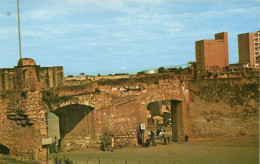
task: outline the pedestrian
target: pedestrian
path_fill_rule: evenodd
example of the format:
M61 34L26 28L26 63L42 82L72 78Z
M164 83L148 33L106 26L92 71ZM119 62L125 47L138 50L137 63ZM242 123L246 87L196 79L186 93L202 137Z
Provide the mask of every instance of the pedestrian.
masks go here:
M152 146L156 146L157 144L155 142L154 137L155 135L153 131L151 129L151 138Z
M111 151L114 151L114 135L112 133L111 138Z
M58 152L59 154L62 150L61 149L61 139L58 139Z
M55 136L53 145L54 147L54 152L57 153L58 152L57 149L58 151L57 146L58 142L57 141L57 137Z
M108 151L109 143L109 137L107 133L106 132L103 138L102 145L103 152L104 151L108 150L106 151Z
M159 136L163 136L164 133L162 128L160 128Z

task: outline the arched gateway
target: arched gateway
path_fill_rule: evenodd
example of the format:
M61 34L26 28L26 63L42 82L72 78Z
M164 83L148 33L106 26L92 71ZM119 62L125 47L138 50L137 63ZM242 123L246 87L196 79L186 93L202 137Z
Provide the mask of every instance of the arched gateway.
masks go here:
M7 136L0 131L0 144L4 141L4 145L9 148L9 153L12 157L18 155L22 158L43 161L46 159L47 147L47 142L53 142L53 136L50 136L50 132L48 126L48 114L52 113L58 117L59 127L59 134L57 137L60 141L62 151L66 151L91 147L99 148L101 139L105 133L113 135L115 139L115 147L117 148L130 146L138 144L137 138L140 131L140 125L143 124L147 127L147 107L149 103L161 100L169 100L171 105L172 120L173 128L172 127L173 140L179 142L183 141L186 128L185 118L187 109L188 97L188 92L182 82L173 75L135 76L127 79L107 80L99 80L85 85L63 86L63 71L61 67L42 68L36 65L32 59L21 59L20 64L11 71L0 70L6 76L10 76L13 81L16 85L9 85L9 88L0 78L0 107L0 128L5 124ZM146 127L144 130L144 139L148 137L148 132ZM25 133L34 134L25 137ZM30 79L30 83L25 82ZM47 141L50 137L52 141ZM16 144L19 142L26 144Z

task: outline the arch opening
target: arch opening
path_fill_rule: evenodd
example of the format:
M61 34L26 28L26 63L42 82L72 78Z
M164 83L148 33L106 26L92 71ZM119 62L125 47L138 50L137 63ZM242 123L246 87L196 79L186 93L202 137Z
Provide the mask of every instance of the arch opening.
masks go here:
M94 108L89 106L84 105L74 104L75 105L70 105L59 108L51 112L55 115L53 121L53 133L52 131L53 142L56 143L56 148L54 144L54 152L64 151L75 150L88 147L87 143L90 143L85 140L90 140L94 135L94 125L93 112ZM84 143L78 142L85 138ZM48 132L49 130L50 126L49 128L48 126ZM55 136L56 134L56 138L55 140Z
M180 142L184 140L184 132L183 115L182 102L177 100L162 100L158 101L152 102L147 105L147 133L151 138L151 133L154 133L156 139L157 138L162 138L162 135L167 138L167 142L171 141L176 142ZM158 141L165 144L165 141L162 140Z
M47 116L48 122L47 120L48 126L48 136L50 139L51 137L53 142L49 147L49 151L50 153L54 153L58 152L58 143L60 140L60 134L59 117L57 115L52 112L51 112L47 114Z
M9 148L5 146L0 143L0 156L1 154L4 155L9 155Z

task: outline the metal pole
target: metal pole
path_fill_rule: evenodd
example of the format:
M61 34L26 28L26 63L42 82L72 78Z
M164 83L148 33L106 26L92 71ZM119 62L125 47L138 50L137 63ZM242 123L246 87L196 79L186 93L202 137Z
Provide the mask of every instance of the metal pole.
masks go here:
M19 0L17 0L17 9L18 23L18 32L19 46L19 54L20 60L22 58L21 53L21 43L20 30L20 22L19 9Z

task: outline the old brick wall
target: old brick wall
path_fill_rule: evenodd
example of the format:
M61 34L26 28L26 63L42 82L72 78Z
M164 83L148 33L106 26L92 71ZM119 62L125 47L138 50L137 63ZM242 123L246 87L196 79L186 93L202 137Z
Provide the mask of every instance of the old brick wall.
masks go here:
M63 67L61 66L58 66L54 67L42 67L40 68L38 77L40 81L41 85L41 87L47 89L47 88L58 87L63 86L64 78Z
M15 73L14 69L6 68L8 69L0 69L0 90L10 90L15 88L15 82L16 78L15 77Z
M9 148L10 156L21 159L26 160L32 160L41 161L45 160L46 150L42 148L41 141L42 138L46 138L46 127L45 112L41 106L41 93L37 91L35 92L13 91L7 91L5 92L0 92L0 143L5 146Z
M200 80L194 81L190 83L190 93L193 100L190 106L189 118L188 123L188 127L189 135L195 138L202 137L222 137L229 136L252 135L259 135L259 79L243 79L222 79Z
M52 67L40 67L38 64L37 66L34 60L29 58L24 58L19 61L17 66L13 68L10 68L0 69L0 91L3 90L11 90L22 89L26 86L28 87L36 84L32 81L38 82L42 85L40 86L45 89L53 87L58 87L63 86L64 79L63 74L63 68L62 66ZM27 74L28 79L24 79ZM36 77L30 75L33 75L36 74ZM32 78L36 78L34 80L30 79Z
M139 127L141 123L145 123L147 126L147 117L146 119L147 106L149 103L161 100L177 100L182 102L181 111L184 111L180 114L179 121L183 121L182 126L186 125L184 116L188 107L187 105L189 96L187 94L188 91L185 87L184 83L180 83L178 79L172 75L164 75L162 76L146 76L129 79L105 80L90 83L83 86L74 86L50 89L50 92L59 94L61 100L68 95L71 98L67 101L62 101L52 102L50 111L54 110L54 112L65 108L72 107L76 104L93 108L93 111L89 112L70 132L66 134L62 141L63 150L68 150L79 149L87 147L100 147L100 138L102 138L105 132L115 135L115 147L123 147L129 145L137 145L137 136L139 132ZM183 126L179 137L179 141L181 141L186 130ZM62 120L66 119L71 120L68 118L59 118ZM61 117L67 114L60 114ZM145 132L145 137L147 137L147 132ZM76 107L72 110L76 111Z
M178 117L178 123L182 126L177 129L178 137L181 141L185 132L185 114L188 109L189 98L186 85L173 75L165 75L143 76L128 79L100 80L83 85L73 86L53 87L49 84L44 87L39 78L51 74L56 75L51 79L46 78L55 84L60 85L57 76L61 76L60 67L55 74L55 70L45 69L44 74L41 75L40 68L32 63L28 65L21 65L15 69L21 74L16 74L17 82L18 89L14 90L1 91L0 95L1 113L1 119L6 124L1 124L1 128L6 130L0 131L1 136L0 143L8 147L12 156L20 157L24 159L44 161L46 154L46 147L41 145L41 140L47 137L47 123L46 116L48 112L53 112L59 116L61 130L62 148L65 151L80 149L88 147L99 147L101 140L105 133L113 135L115 139L115 147L118 148L128 146L133 146L137 144L137 137L140 132L140 124L144 122L147 126L147 120L146 116L148 103L162 100L176 100L182 103ZM26 59L23 64L33 61ZM145 139L147 136L147 131L145 131Z

